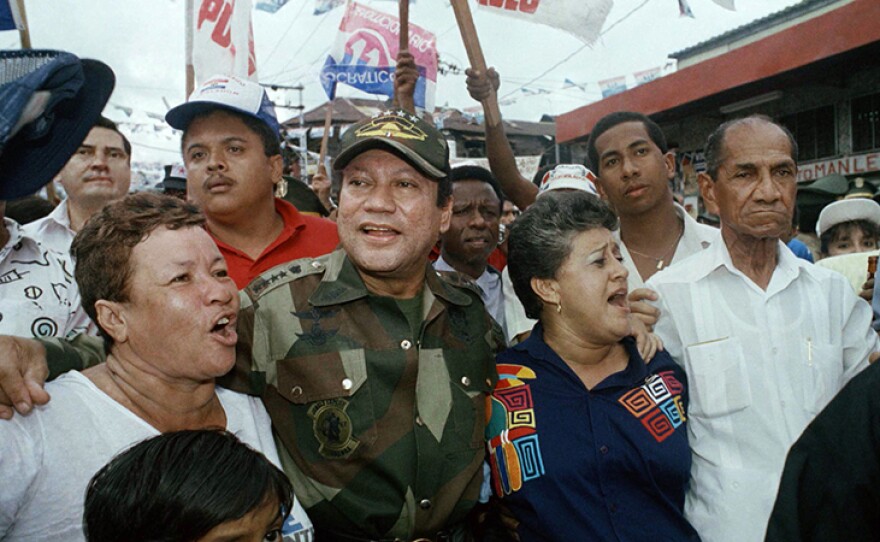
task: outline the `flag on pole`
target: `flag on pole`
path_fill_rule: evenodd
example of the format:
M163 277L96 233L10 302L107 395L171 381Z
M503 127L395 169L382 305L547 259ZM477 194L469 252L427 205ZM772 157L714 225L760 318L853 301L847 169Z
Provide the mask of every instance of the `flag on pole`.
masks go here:
M634 73L635 83L635 87L640 85L652 81L660 76L661 70L660 66L650 69L637 72Z
M348 6L340 24L338 36L321 71L322 86L330 99L335 98L336 83L343 83L368 93L393 96L393 78L399 47L399 19L395 16L352 2ZM409 26L409 51L413 56L420 73L416 86L414 100L416 106L433 112L437 75L436 36L411 22Z
M687 0L678 0L680 15L681 17L685 17L695 18L695 16L691 9Z
M196 4L197 12L194 18L192 57L196 87L207 78L217 74L233 75L253 80L257 78L251 17L252 5L251 0L197 0Z
M596 41L613 4L613 0L521 0L517 1L503 0L478 0L478 7L483 10L510 16L560 29L573 35L587 44L591 44Z
M274 14L286 4L287 4L289 0L258 0L255 6L256 9L268 12Z
M15 0L0 0L0 31L7 30L26 30L22 20L17 1Z
M569 78L565 78L564 83L562 88L565 89L575 87L580 89L581 91L586 92L586 84L580 84L576 83Z
M603 98L606 98L615 94L621 93L627 89L625 76L619 76L614 78L603 80L598 82Z
M716 4L724 8L732 11L736 11L735 4L735 0L711 0Z

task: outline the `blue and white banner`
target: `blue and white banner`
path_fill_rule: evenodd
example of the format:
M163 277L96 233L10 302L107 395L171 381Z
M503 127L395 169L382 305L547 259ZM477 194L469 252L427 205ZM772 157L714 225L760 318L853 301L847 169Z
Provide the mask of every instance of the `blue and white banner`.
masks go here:
M287 4L289 0L257 0L255 7L255 9L264 11L270 13L274 14L286 4Z

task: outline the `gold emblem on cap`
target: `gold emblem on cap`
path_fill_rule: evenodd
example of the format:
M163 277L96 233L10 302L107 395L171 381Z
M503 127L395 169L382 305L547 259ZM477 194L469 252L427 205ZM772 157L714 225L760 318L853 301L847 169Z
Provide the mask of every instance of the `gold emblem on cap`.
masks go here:
M369 123L359 128L355 134L357 138L368 137L384 137L388 138L416 140L423 141L427 139L427 134L415 125L415 123L403 117L395 116L387 116L374 119Z

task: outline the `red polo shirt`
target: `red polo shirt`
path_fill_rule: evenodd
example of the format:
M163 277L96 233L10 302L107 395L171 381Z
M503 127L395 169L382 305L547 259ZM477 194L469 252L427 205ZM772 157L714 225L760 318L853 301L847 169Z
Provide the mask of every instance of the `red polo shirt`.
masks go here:
M316 257L332 252L339 242L336 224L326 219L302 214L291 204L283 200L275 198L275 209L282 216L284 228L277 238L270 244L256 260L252 259L244 253L211 235L226 260L229 274L240 290L263 272L277 265L304 257Z

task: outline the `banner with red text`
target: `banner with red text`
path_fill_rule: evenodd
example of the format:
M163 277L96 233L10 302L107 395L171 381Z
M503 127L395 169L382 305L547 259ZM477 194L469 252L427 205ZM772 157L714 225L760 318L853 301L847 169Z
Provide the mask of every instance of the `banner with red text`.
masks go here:
M558 28L571 34L588 44L592 44L598 37L613 4L613 0L478 0L478 7L483 10L514 17L536 23Z
M348 4L346 12L341 21L337 38L321 71L321 82L329 98L334 99L337 83L343 83L368 93L393 96L393 78L399 47L399 21L398 17L353 2ZM409 51L413 56L420 73L416 86L414 100L416 106L433 112L437 75L436 35L409 22Z
M252 10L252 0L197 0L194 7L192 57L196 86L211 76L220 74L237 76L253 80L257 79L251 16Z

